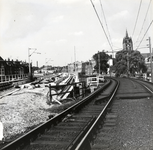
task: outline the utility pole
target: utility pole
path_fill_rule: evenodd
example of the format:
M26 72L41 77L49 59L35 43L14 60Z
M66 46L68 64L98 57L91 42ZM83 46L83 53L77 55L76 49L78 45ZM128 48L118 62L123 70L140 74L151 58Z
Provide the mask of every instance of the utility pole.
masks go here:
M127 72L129 78L130 75L130 63L131 53L132 47L128 46L127 49L128 53L127 51Z
M75 45L74 48L74 71L76 74L76 54Z
M153 49L152 47L151 56L151 60L150 58L151 64L151 77L153 83L153 67L152 60L153 62L152 58L153 54Z
M127 53L127 75L129 78L129 50Z
M29 77L31 77L31 68L30 55L30 49L32 48L28 48L28 56L29 68Z
M38 49L34 48L28 48L28 54L29 68L29 79L32 80L32 63L30 61L30 57L31 57L33 53L42 54L40 53L35 51ZM30 55L30 50L34 50L33 51Z
M150 62L151 74L151 82L153 82L153 71L152 73L153 69L152 66L153 68L152 61L152 55L151 42L151 38L149 36L148 41L149 39L149 44L150 56Z
M101 68L100 63L100 52L98 50L98 60L99 66L98 64L99 68L99 75L100 73L100 66Z

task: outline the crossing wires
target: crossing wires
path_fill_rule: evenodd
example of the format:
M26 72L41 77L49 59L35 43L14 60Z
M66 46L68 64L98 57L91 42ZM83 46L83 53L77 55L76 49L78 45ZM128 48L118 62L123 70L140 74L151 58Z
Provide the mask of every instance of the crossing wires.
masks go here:
M153 20L152 20L144 35L142 38L142 39L136 49L138 49L144 38L146 34L151 26L153 22Z
M101 0L98 1L100 1L100 5L102 10L102 13L104 17L104 22L105 20L106 27L110 41L111 45L113 45L111 39L110 33L108 27L107 22L104 11L103 6Z
M140 36L142 32L144 25L145 22L147 17L148 13L151 3L152 0L150 0L147 10L145 16L142 26L136 41L135 43L137 43Z
M92 1L93 0L90 0L91 3L93 7L98 19L103 30L109 44L111 48L113 54L113 49L108 37L102 23L97 11Z
M133 31L132 36L133 37L137 23L139 15L142 2L142 0L140 2L138 11L135 23Z

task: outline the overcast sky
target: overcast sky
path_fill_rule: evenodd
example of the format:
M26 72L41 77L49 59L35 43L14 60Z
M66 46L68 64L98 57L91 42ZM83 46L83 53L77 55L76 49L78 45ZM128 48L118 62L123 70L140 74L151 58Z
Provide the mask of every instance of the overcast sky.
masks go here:
M140 11L135 30L134 28L141 0L100 0L92 0L94 4L106 33L107 33L107 37L106 37L94 10L94 9L90 0L0 0L0 55L4 59L8 58L22 60L28 62L28 48L32 48L30 54L36 49L40 54L33 53L30 58L35 66L37 60L40 67L48 61L48 65L58 65L63 66L76 60L81 61L88 61L96 53L103 50L108 51L112 50L107 38L110 39L110 42L114 51L122 48L122 42L127 29L129 35L133 39L134 49L136 49L150 24L153 19L153 3L152 1L146 18L145 17L150 1L151 0L142 0L141 8ZM139 48L145 47L149 42L145 40L150 36L153 44L153 24L152 24L142 42ZM148 47L143 49L139 49L140 52L149 52ZM101 6L103 6L103 10L106 18L106 23L102 11Z

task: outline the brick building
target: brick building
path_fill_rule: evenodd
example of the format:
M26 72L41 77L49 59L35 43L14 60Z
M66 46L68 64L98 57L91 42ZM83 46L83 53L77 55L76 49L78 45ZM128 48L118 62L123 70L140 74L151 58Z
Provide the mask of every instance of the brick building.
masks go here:
M9 80L17 79L25 77L26 74L26 77L29 72L28 63L16 60L17 61L14 61L9 59L7 60L3 60L2 56L1 58L0 56L0 82L11 81Z

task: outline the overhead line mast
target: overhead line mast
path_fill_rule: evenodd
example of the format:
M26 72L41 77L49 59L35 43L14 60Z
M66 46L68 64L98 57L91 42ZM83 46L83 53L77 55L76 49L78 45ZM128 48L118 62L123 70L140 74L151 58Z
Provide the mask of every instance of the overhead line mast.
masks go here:
M106 33L102 23L96 9L92 1L93 0L90 0L96 14L100 23L106 37L109 44L111 48L113 54L113 49L111 44Z
M146 34L151 26L153 22L153 20L152 20L144 35L142 38L142 39L136 49L138 49L144 38Z

